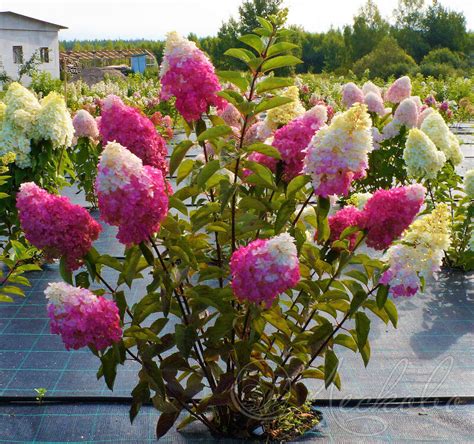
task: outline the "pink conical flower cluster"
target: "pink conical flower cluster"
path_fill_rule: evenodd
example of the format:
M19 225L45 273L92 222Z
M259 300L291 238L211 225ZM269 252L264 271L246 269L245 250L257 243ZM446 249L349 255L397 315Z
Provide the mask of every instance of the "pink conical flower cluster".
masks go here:
M166 162L167 149L166 143L162 136L158 133L152 121L142 114L135 108L125 105L119 97L111 95L103 100L101 116L99 123L100 134L104 145L108 142L117 142L128 149L142 160L144 165L149 165L161 170L165 177L169 169Z
M96 188L98 196L98 201L101 217L108 223L119 227L117 238L125 245L137 244L148 239L151 235L159 230L161 221L166 217L168 210L168 204L167 185L160 170L150 166L144 166L140 159L118 143L109 143L104 149L100 160L96 182Z
M102 350L120 341L122 334L118 307L114 302L95 295L87 289L74 287L65 283L50 283L44 292L49 302L47 308L50 323L51 333L60 335L67 349L77 349L88 346L98 350Z
M48 259L64 257L69 269L74 270L80 267L83 258L89 251L93 243L98 237L101 230L100 224L95 221L85 209L77 205L73 205L68 198L50 194L30 181L21 185L17 198L17 205L21 227L27 240L36 247L43 250Z

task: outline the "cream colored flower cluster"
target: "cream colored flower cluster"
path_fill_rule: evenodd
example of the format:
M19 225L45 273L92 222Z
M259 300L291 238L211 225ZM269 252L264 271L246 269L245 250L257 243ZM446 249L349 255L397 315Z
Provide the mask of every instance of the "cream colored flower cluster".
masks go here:
M463 158L460 148L459 142L457 138L449 129L442 116L437 112L431 112L423 121L420 128L431 139L438 149L444 153L447 160L451 161L455 166L462 162Z
M288 123L297 117L303 115L306 111L299 98L299 89L295 86L289 86L280 96L292 99L292 101L286 104L270 109L267 113L265 121L265 125L274 130Z
M435 178L437 174L443 166L446 160L445 154L437 149L435 145L429 137L423 132L416 128L412 128L409 133L404 151L403 156L407 169L408 175L414 178L420 178L424 177L429 178Z
M465 174L464 179L464 190L467 196L471 198L472 199L474 199L474 169L471 169Z
M63 146L69 146L72 141L73 133L72 121L63 98L56 93L51 93L40 102L32 92L15 81L9 87L4 99L4 106L0 106L2 118L0 120L1 127L0 134L0 155L11 152L16 154L15 164L21 168L28 168L31 164L30 154L31 150L31 140L51 140L54 149Z

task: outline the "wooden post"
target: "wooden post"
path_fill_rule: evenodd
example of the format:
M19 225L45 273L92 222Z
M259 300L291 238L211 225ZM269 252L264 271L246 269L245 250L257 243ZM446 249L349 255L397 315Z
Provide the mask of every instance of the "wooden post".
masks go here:
M64 77L63 81L64 85L64 94L66 105L67 103L67 73L67 59L68 58L64 57L63 62L63 73Z

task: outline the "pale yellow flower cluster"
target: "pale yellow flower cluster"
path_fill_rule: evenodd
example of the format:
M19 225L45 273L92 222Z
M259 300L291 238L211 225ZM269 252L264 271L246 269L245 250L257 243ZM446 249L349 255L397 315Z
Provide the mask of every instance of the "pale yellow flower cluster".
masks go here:
M292 120L304 114L306 111L299 98L299 89L295 86L289 86L280 96L292 99L292 101L286 104L268 110L265 122L266 125L274 130L288 123Z

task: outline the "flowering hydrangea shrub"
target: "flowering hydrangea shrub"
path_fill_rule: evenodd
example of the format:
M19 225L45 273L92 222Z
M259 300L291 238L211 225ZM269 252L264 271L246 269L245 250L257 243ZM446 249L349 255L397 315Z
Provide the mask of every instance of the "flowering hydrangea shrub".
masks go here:
M426 279L440 270L445 250L449 250L450 242L449 221L450 217L447 205L441 204L430 213L412 223L402 237L401 242L390 247L386 253L386 257L390 268L383 274L381 282L390 286L390 292L394 297L403 296L414 296L422 286L421 278Z
M435 178L443 166L446 160L445 154L442 152L437 150L436 146L426 134L417 128L414 128L409 131L405 149L403 153L403 158L406 164L407 172L410 177L419 178Z
M257 239L245 247L241 247L232 254L230 265L232 280L232 288L236 297L241 301L247 301L258 304L263 303L269 308L273 301L278 295L295 286L300 278L299 263L294 239L289 235L285 233L270 239Z
M162 85L161 98L168 101L172 96L176 97L176 108L187 121L196 121L212 106L223 108L226 102L217 95L221 88L213 66L205 54L197 48L195 43L179 36L176 32L170 32L167 37L162 64L160 70L160 76Z
M367 231L367 245L378 250L383 250L389 247L392 242L400 237L403 232L413 221L420 210L423 203L426 190L422 185L417 184L409 186L394 188L387 190L382 189L375 192L365 205L363 210L364 216L363 228Z
M100 351L120 341L122 336L122 330L120 324L119 310L115 302L106 299L95 295L87 289L74 287L65 283L50 283L46 289L45 294L48 301L47 309L50 320L51 333L60 335L67 350L72 349L76 350L83 347L90 347L96 350Z
M25 234L26 239L37 248L42 249L48 259L64 257L66 264L70 270L76 270L82 263L84 257L91 248L92 244L98 237L102 227L93 219L85 209L77 205L73 205L68 198L50 194L33 183L23 183L17 196L17 205L21 227Z
M96 183L96 188L98 196L98 203L102 219L106 222L119 228L117 236L118 240L126 245L137 244L146 240L160 228L160 224L167 214L168 210L168 203L167 186L161 170L143 164L139 158L118 143L109 142L105 147L100 158Z
M359 104L340 114L334 116L330 126L320 129L313 138L308 148L304 163L304 172L311 175L314 188L316 195L326 197L333 194L346 195L353 180L363 177L368 164L368 153L372 150L371 121L364 105Z
M104 145L108 142L116 142L124 146L141 159L145 165L149 165L161 170L164 176L167 174L168 169L166 161L167 149L165 140L159 135L150 119L140 113L137 109L125 105L119 97L115 96L109 96L103 101L101 117L99 125L100 134Z

